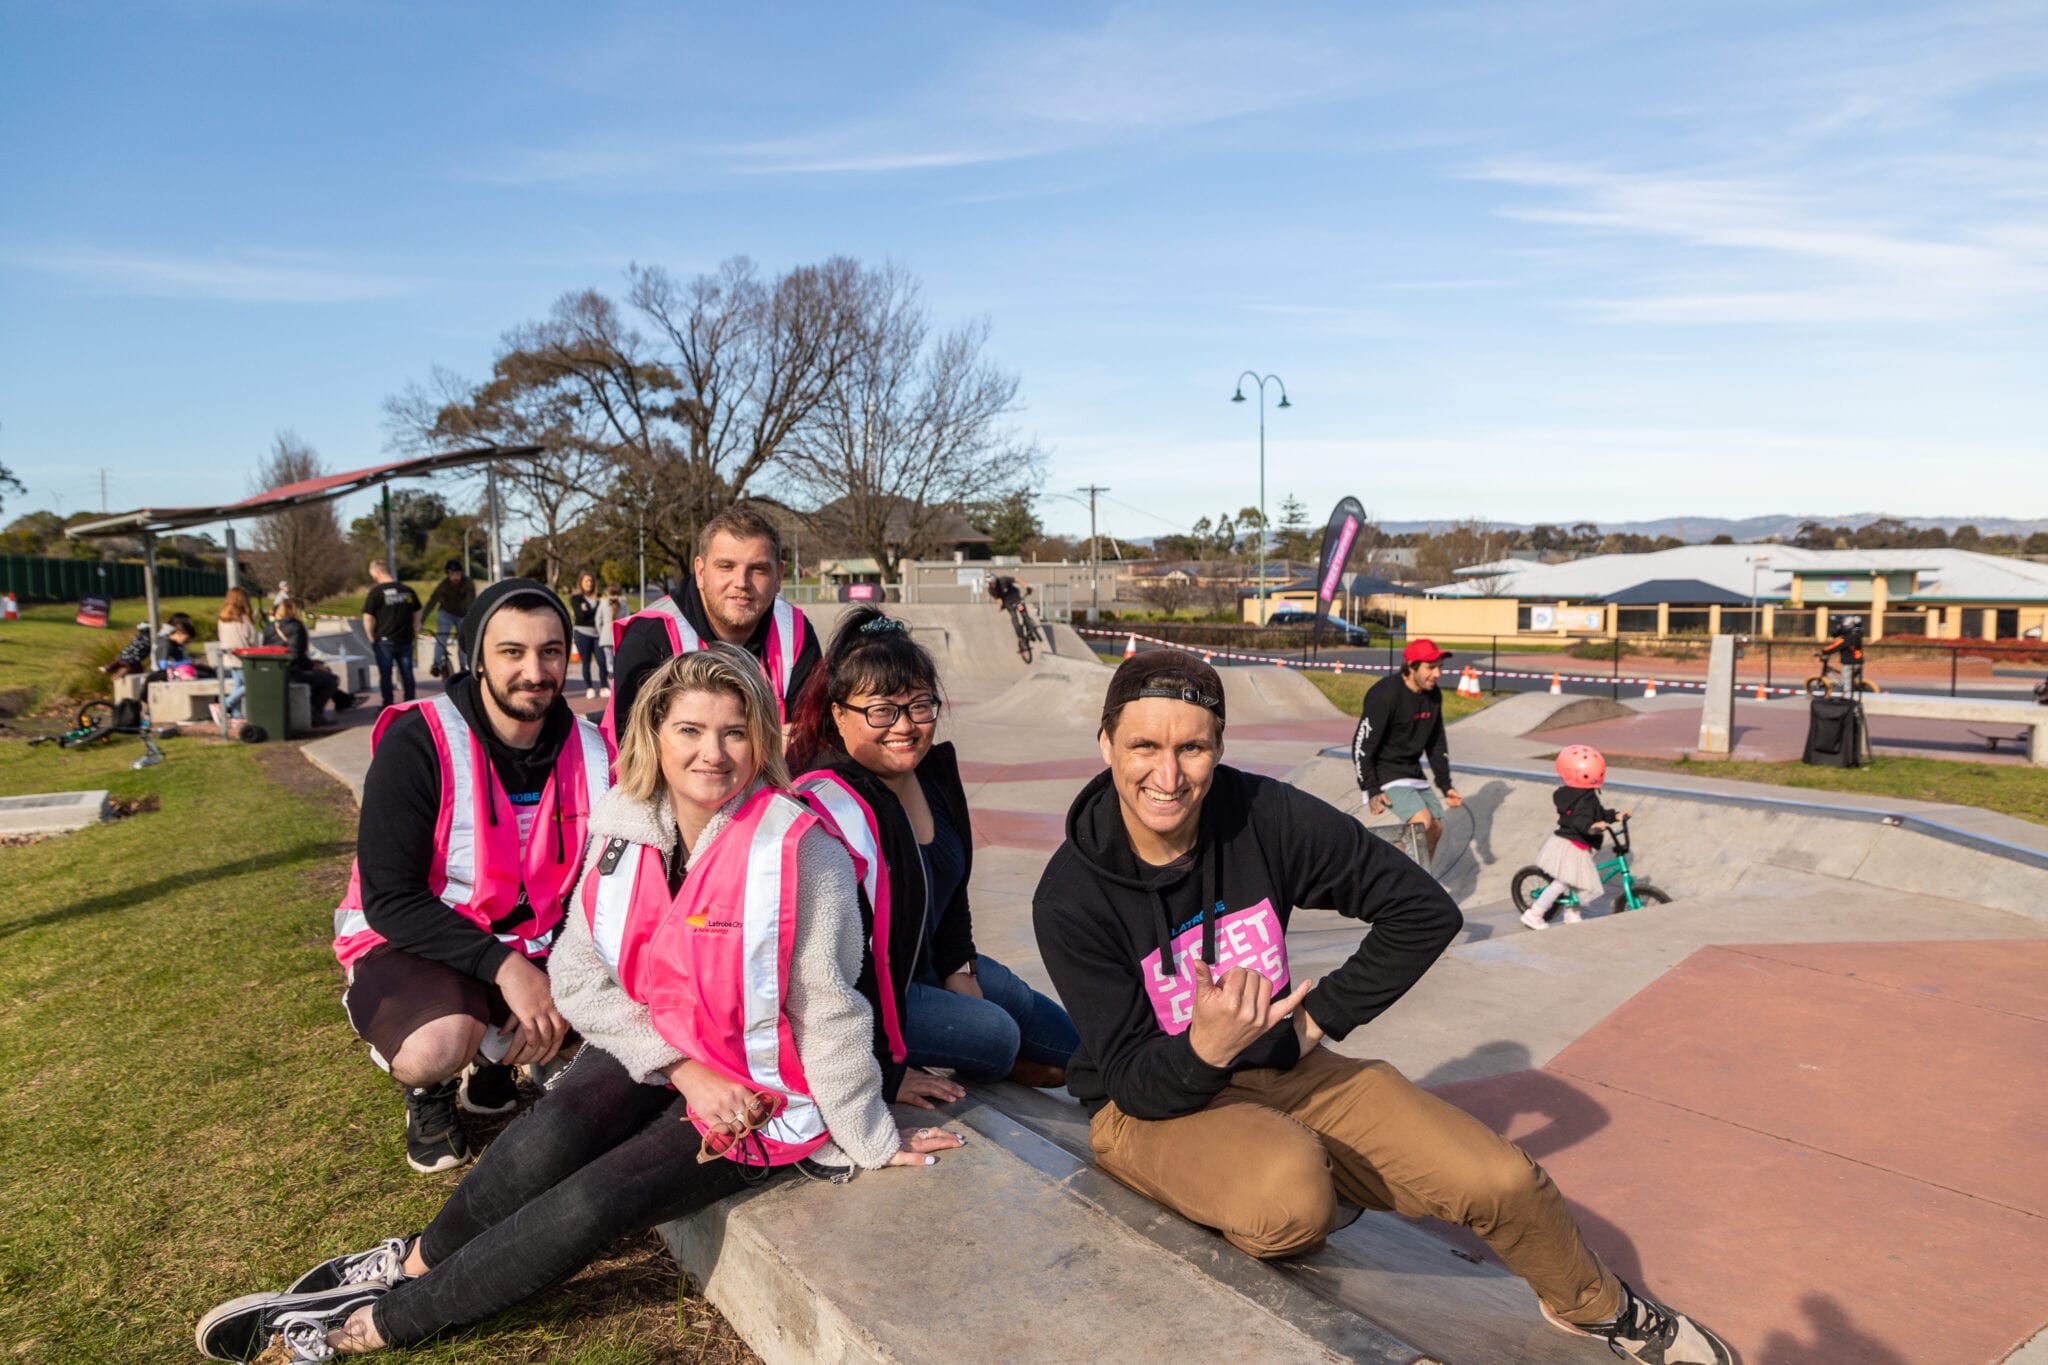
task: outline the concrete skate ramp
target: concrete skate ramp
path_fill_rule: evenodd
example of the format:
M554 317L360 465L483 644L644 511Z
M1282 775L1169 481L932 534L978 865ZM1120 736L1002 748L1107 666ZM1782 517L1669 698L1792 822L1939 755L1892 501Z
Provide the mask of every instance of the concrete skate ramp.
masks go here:
M1854 896L1854 884L1972 904L2048 921L2048 860L1963 835L1943 837L1878 810L1804 803L1768 788L1741 802L1673 789L1649 790L1620 773L1604 789L1610 805L1634 811L1632 869L1679 900L1734 894L1788 896L1834 888ZM1532 862L1555 823L1554 780L1545 780L1532 763L1523 775L1507 775L1512 770L1457 767L1464 808L1447 813L1435 873L1463 906L1493 906L1508 901L1513 873ZM1356 804L1356 782L1348 757L1324 754L1291 774L1288 780L1348 810Z
M1294 669L1274 666L1221 667L1218 672L1224 683L1229 724L1244 725L1337 720L1346 718L1313 683Z
M931 653L939 666L941 681L952 701L985 702L1030 673L1042 660L1053 658L1096 669L1103 667L1091 649L1068 625L1040 621L1041 631L1049 637L1051 649L1038 648L1032 666L1025 665L1017 653L1015 636L1006 615L989 604L890 604L884 606L889 615L906 623L917 640ZM801 607L819 636L821 649L828 645L841 617L856 604L818 603Z

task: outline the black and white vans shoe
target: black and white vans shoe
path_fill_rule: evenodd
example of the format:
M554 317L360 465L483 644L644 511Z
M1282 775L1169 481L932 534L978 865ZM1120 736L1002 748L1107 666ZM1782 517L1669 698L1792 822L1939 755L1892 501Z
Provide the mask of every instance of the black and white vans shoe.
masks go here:
M410 1244L406 1238L390 1238L363 1252L346 1254L329 1259L302 1275L285 1292L292 1294L320 1292L346 1286L393 1287L407 1277L403 1266Z
M313 1293L273 1293L244 1296L219 1305L200 1320L195 1332L195 1343L202 1354L213 1360L247 1361L274 1345L281 1351L266 1358L283 1364L331 1360L335 1352L326 1343L327 1334L339 1329L355 1311L378 1300L385 1288L350 1285Z
M434 1086L405 1089L407 1162L412 1169L421 1173L432 1173L454 1168L468 1158L468 1148L457 1117L458 1081L452 1078Z
M1691 1319L1636 1291L1623 1280L1621 1311L1611 1323L1580 1326L1565 1322L1543 1308L1544 1316L1554 1325L1570 1333L1603 1339L1616 1357L1649 1365L1732 1365L1732 1355L1721 1341Z
M519 1106L519 1095L516 1070L502 1063L477 1062L469 1068L462 1082L459 1099L460 1107L466 1112L482 1115L508 1114Z

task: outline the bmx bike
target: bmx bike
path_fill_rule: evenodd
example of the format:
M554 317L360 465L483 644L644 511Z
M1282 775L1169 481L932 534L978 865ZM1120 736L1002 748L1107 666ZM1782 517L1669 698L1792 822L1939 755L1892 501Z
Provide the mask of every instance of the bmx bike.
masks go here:
M1042 642L1042 638L1030 614L1027 604L1020 602L1015 608L1005 608L1012 620L1013 630L1016 636L1019 656L1026 665L1032 662L1034 646Z
M1836 687L1834 666L1825 654L1816 654L1820 664L1820 672L1807 678L1805 682L1805 692L1811 698L1825 698L1833 695ZM1863 677L1861 666L1846 671L1854 675L1854 692L1860 694L1875 694L1882 691ZM1841 686L1845 696L1851 690L1845 681Z
M1635 878L1630 865L1631 841L1628 831L1628 818L1624 816L1613 824L1614 857L1595 864L1603 885L1619 877L1621 885L1616 901L1616 912L1639 909L1648 904L1669 904L1672 898L1666 892L1648 882ZM1511 885L1511 896L1517 911L1527 911L1550 883L1551 877L1538 866L1528 865L1515 872ZM1568 889L1554 902L1553 909L1576 908L1582 904L1576 893Z

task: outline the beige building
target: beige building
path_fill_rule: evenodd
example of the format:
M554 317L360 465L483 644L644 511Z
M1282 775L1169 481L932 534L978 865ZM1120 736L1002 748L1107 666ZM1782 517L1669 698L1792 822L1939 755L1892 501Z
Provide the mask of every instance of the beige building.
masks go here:
M1867 637L1920 636L1936 639L2038 639L2048 632L2048 564L1953 549L1898 551L1814 551L1779 545L1690 546L1647 554L1594 556L1552 565L1510 560L1462 570L1459 582L1428 589L1424 598L1373 598L1368 607L1403 619L1410 634L1463 638L1489 637L1558 638L1593 635L1751 634L1783 639L1828 639L1845 614L1863 615Z

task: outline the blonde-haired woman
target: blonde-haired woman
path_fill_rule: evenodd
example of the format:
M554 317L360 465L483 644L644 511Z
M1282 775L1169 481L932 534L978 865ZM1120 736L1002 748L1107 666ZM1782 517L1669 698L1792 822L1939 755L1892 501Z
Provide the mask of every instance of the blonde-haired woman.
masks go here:
M240 718L245 690L245 677L236 651L260 647L262 640L262 628L247 592L238 585L227 589L217 620L217 638L219 645L219 666L229 679L223 710L227 717Z
M279 1337L301 1362L407 1344L495 1314L583 1267L619 1237L697 1210L787 1166L807 1162L845 1179L856 1169L929 1164L963 1140L941 1129L899 1131L882 1095L871 1003L861 994L865 940L851 855L809 807L788 794L777 703L751 656L718 643L667 662L638 694L621 738L617 781L593 812L584 871L549 967L557 1006L586 1044L529 1114L505 1130L423 1233L322 1263L281 1294L248 1296L217 1308L199 1324L199 1348L216 1359L241 1359ZM774 1002L773 1029L749 1010Z

